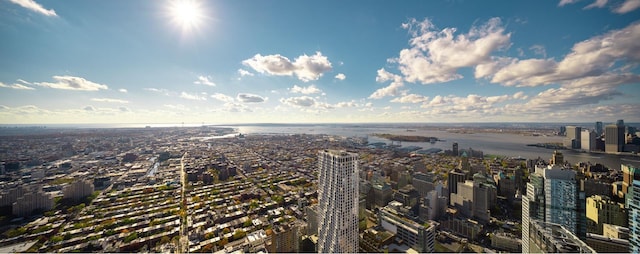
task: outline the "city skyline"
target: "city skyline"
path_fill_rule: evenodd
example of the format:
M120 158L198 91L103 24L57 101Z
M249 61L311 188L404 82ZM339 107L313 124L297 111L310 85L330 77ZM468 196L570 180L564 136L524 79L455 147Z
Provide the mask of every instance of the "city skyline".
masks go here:
M581 1L569 0L538 2L404 1L399 4L382 1L353 2L245 1L199 1L195 0L86 2L82 1L12 0L0 2L0 34L4 40L0 46L0 124L222 123L454 122L613 122L618 119L640 123L640 67L640 45L639 0L602 1Z

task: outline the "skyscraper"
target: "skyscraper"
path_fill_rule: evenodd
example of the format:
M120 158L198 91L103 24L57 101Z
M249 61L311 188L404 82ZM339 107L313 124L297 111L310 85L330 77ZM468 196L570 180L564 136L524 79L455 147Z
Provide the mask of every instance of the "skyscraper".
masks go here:
M353 253L358 251L359 236L358 233L358 204L359 200L358 185L358 171L359 165L358 154L347 152L343 150L323 150L319 152L318 165L319 170L318 203L318 253Z
M576 177L576 171L569 168L565 168L560 164L554 164L546 167L536 166L535 173L530 176L530 181L527 185L526 194L523 198L523 207L522 218L523 230L522 234L523 238L523 253L528 253L532 251L529 241L532 232L531 225L534 221L543 221L558 224L579 238L584 238L586 235L586 228L585 201L584 192L580 191L579 183Z
M623 147L625 143L625 138L624 131L625 133L625 128L623 124L622 125L616 124L618 125L609 125L605 126L605 152L610 153L615 153L623 151Z
M631 176L629 189L626 195L626 203L625 205L628 212L629 234L629 253L640 253L640 166L636 165L626 165L628 171L630 176Z
M455 141L452 145L452 150L453 156L458 156L459 154L459 150L457 141L456 143Z
M595 123L595 130L596 134L598 137L602 135L603 133L603 123L599 121Z
M564 141L564 143L565 147L573 149L580 149L581 147L581 143L580 145L581 139L581 127L571 126L566 126L566 137Z

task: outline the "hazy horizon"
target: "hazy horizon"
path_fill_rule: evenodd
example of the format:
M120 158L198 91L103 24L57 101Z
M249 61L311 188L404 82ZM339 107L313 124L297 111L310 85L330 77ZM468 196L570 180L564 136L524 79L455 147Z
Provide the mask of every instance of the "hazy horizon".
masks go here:
M381 1L236 1L224 0L98 1L10 0L0 2L0 110L0 124L108 124L215 123L219 124L264 123L376 123L433 122L466 123L497 122L614 122L618 119L640 123L640 5L637 0L585 1Z

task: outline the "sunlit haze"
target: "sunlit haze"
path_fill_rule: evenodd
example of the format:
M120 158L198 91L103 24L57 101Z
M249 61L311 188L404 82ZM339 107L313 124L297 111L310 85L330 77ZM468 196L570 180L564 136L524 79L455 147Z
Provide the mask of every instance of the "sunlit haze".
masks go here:
M338 122L611 122L620 119L630 122L640 122L640 6L636 0L594 1L247 1L240 0L100 1L11 0L0 2L0 124L109 123L297 123Z

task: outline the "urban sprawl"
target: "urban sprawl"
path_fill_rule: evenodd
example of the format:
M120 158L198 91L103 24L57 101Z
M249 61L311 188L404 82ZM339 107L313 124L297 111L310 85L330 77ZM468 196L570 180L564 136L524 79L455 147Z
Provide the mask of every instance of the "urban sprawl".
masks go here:
M598 121L592 128L559 125L556 134L564 136L564 142L549 150L547 158L511 158L453 145L450 150L420 150L391 144L369 143L366 137L346 137L322 134L234 134L234 129L213 126L161 128L67 129L51 130L40 127L2 128L0 138L0 252L214 252L218 253L347 252L473 252L480 253L503 252L581 252L640 252L640 159L611 168L599 163L565 161L563 149L600 153L608 156L637 155L640 145L636 129L620 120L607 126Z

